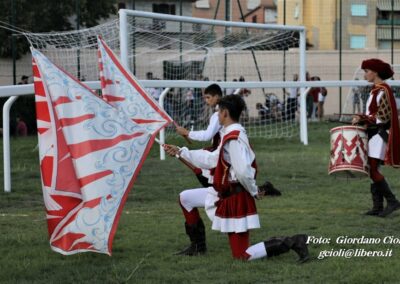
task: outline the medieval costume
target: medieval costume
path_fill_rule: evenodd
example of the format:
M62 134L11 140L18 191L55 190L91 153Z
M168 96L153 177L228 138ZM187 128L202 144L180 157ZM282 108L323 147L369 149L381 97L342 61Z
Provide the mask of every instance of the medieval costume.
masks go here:
M400 167L400 135L397 109L395 100L391 88L383 80L391 78L394 74L390 65L378 59L370 59L362 62L362 68L366 73L366 79L374 83L367 102L366 113L360 116L359 123L366 125L368 136L368 158L370 169L370 177L372 181L371 187L371 191L373 203L373 208L365 214L369 215L373 215L385 217L394 211L400 208L400 203L393 194L384 176L379 171L379 165L383 164L395 167ZM367 78L367 73L371 71L376 72L369 78ZM387 204L385 210L383 204L385 197Z
M180 156L200 168L209 169L215 168L212 187L187 190L180 193L180 203L186 220L185 225L186 231L191 241L191 245L177 254L194 255L206 253L205 232L204 225L196 207L205 207L208 216L212 222L212 229L228 234L233 258L251 260L267 256L277 255L293 249L299 254L301 261L308 260L308 251L305 243L307 239L305 235L298 235L290 237L273 238L250 247L249 230L260 228L260 224L255 202L259 190L255 180L257 168L255 161L255 155L249 144L244 128L237 122L221 129L222 140L218 148L212 152L204 150L194 150L190 151L186 148L181 149Z

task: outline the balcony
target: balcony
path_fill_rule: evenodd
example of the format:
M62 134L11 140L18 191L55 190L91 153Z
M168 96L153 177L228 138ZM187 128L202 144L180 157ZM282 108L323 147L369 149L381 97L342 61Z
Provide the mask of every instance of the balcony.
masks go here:
M384 26L391 25L392 25L392 20L390 19L377 19L377 23L375 24ZM393 25L400 25L400 19L395 19L393 23L395 24Z
M390 27L387 27L383 28L377 28L376 33L377 31L376 35L378 40L391 40L392 38L391 28ZM395 27L394 30L394 40L400 40L400 29L399 27Z

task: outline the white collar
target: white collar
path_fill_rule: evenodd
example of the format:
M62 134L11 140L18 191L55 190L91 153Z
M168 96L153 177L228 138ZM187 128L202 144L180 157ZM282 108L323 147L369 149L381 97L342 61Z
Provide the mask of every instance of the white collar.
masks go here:
M235 130L239 130L239 131L243 130L243 128L241 124L237 123L234 123L228 126L223 128L223 131L225 134Z

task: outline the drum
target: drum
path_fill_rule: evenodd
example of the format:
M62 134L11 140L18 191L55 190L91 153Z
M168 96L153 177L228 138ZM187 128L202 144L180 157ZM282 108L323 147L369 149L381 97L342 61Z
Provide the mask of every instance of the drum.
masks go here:
M332 175L344 177L365 177L369 175L368 154L368 139L366 131L363 127L355 126L340 126L330 130L331 138L330 137L331 149L328 173Z

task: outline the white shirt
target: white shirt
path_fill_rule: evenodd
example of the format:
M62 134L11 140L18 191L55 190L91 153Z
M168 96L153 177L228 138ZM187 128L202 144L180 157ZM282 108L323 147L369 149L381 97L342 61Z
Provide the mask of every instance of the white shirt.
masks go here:
M318 102L324 102L325 100L325 95L324 97L320 91L318 94Z
M289 97L290 99L294 99L297 98L298 90L298 88L289 88Z
M161 92L159 88L155 88L151 87L152 88L146 88L147 92L157 101L158 101L161 94Z
M214 112L210 118L210 121L208 126L206 130L192 131L190 131L188 136L191 140L200 141L210 141L214 136L221 128L218 117L218 112Z
M230 182L238 181L254 197L258 192L258 188L254 179L255 169L251 167L251 165L255 158L255 154L250 148L247 136L243 127L239 124L235 123L221 130L221 134L224 135L232 131L236 130L240 131L239 139L235 140L231 140L226 143L223 151L224 159L231 165L229 177ZM189 151L186 147L182 148L180 154L182 158L186 159L199 168L210 169L214 168L217 166L221 143L215 151L211 152L204 150L193 150Z
M370 94L367 100L366 107L366 115L370 115L369 108L370 105L372 101L373 96ZM378 95L376 97L376 103L379 107L379 103L381 99L381 98L384 94L384 91L380 91ZM382 121L377 118L376 117L376 121L377 125L378 123L382 123Z
M368 142L368 156L374 158L382 160L386 159L385 158L386 148L387 144L382 138L379 134L376 134L370 138ZM372 101L373 96L370 94L367 101L366 108L366 115L370 115L369 108L370 105ZM383 91L380 91L376 98L376 102L378 106L380 104L379 103L384 93ZM381 119L376 118L376 123L382 123Z

